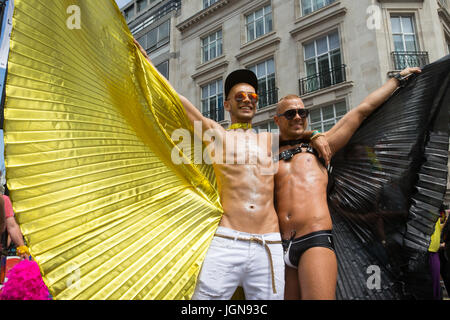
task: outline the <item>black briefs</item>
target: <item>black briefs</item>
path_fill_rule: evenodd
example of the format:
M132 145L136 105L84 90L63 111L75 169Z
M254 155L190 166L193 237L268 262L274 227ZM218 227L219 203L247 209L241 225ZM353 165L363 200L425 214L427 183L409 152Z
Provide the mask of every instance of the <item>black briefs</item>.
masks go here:
M284 256L284 260L287 265L293 268L298 268L298 264L301 256L307 250L314 247L324 247L334 251L334 244L332 232L331 230L324 230L320 231L317 231L300 237L295 239L287 240L283 240Z

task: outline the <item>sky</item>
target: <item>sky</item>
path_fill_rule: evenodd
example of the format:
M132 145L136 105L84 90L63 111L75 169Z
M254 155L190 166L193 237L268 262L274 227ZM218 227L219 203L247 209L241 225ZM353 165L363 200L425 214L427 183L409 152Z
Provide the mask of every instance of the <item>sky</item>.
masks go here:
M122 8L123 7L131 1L132 0L115 0L119 8Z

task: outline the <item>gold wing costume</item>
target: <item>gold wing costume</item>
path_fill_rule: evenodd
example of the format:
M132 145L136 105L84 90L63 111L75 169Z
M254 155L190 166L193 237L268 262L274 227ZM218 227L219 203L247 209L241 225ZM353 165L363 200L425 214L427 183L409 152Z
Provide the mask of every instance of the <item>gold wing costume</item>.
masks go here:
M137 50L126 23L114 1L61 0L57 1L31 0L15 0L5 104L5 161L8 185L17 218L33 257L39 264L44 281L55 299L189 299L193 293L198 273L205 254L222 214L213 169L210 165L194 164L192 141L175 142L170 138L175 129L184 128L193 131L177 94ZM67 8L74 5L79 7L80 28L68 28L68 20L72 17ZM183 164L176 165L170 160L173 149L184 158Z

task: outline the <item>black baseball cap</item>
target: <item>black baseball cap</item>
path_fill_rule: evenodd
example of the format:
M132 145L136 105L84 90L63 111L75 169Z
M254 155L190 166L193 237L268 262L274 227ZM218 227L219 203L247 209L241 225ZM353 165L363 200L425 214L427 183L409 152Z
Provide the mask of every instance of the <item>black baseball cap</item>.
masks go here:
M245 69L240 69L232 72L228 75L225 81L225 99L227 99L229 93L233 87L235 85L241 83L246 83L254 87L256 94L258 91L258 81L256 75L251 70Z

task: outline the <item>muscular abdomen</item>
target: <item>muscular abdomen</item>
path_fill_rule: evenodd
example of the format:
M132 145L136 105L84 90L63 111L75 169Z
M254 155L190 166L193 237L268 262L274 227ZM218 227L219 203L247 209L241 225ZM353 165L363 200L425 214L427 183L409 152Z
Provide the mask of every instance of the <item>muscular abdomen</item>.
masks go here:
M331 229L331 220L328 208L326 192L328 180L327 172L314 155L307 153L296 154L290 161L280 161L278 172L275 177L275 185L276 209L278 216L283 239L288 239L292 236L298 237L315 231Z
M251 233L270 233L279 231L277 217L274 207L273 201L274 175L261 175L259 167L252 165L241 165L233 164L231 165L216 165L215 168L221 201L224 211L224 215L220 225L240 231Z

